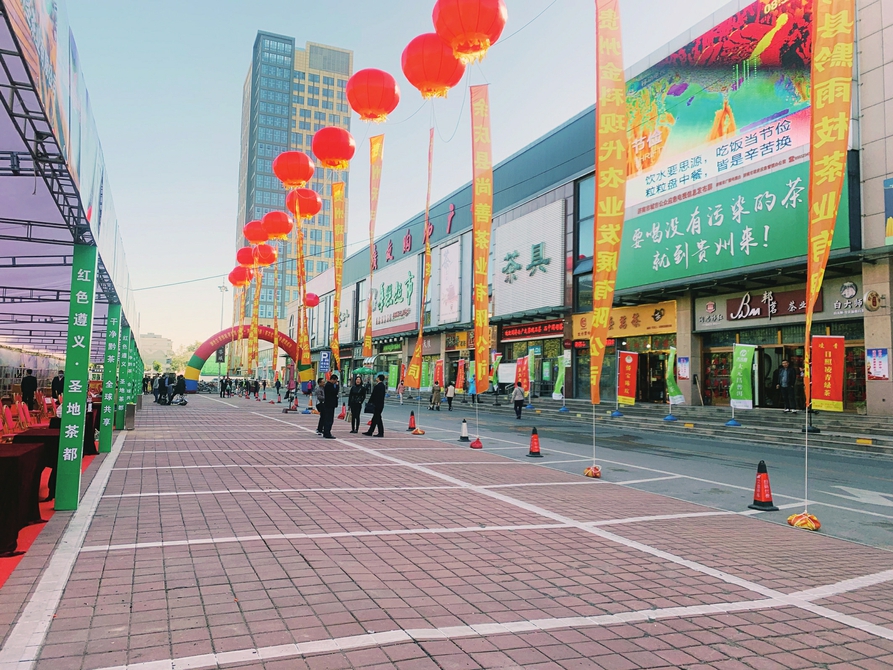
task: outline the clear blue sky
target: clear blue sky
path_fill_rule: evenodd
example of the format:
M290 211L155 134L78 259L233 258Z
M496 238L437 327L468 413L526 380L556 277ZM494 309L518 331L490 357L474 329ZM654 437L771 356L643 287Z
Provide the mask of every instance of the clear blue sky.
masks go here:
M138 288L217 275L221 278L136 293L143 332L153 332L172 338L176 346L212 336L220 326L220 284L233 265L242 89L257 29L294 36L299 46L309 40L354 50L354 69L375 67L391 71L401 86L402 102L387 124L369 129L355 117L352 130L358 144L367 134L386 133L378 232L385 233L424 209L427 132L432 115L428 107L401 124L422 105L422 99L401 74L399 58L405 45L417 34L431 31L432 0L315 0L217 0L67 0L70 22L78 47L110 178L134 285ZM497 43L481 66L470 68L470 84L489 83L493 118L494 159L500 161L594 103L594 1L584 0L507 0L509 20L502 43ZM621 0L626 65L641 59L726 4L726 0ZM434 105L437 129L433 198L438 200L471 179L468 103L463 103L464 84ZM348 232L349 253L361 248L368 229L368 142L358 148L351 172ZM232 322L227 299L224 324Z

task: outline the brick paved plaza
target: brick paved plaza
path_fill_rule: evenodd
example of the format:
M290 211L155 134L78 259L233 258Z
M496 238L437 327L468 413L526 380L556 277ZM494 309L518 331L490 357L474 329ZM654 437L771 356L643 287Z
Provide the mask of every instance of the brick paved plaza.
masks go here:
M391 424L383 441L348 434L347 424L336 423L334 442L315 437L316 416L280 413L281 406L197 397L186 407L148 407L138 415L137 429L118 439L113 455L96 458L84 481L85 496L77 516L57 513L0 593L0 668L84 669L173 670L196 668L334 669L339 668L463 669L468 668L892 668L893 660L893 556L887 552L550 469L547 460L522 462L460 444L412 436Z

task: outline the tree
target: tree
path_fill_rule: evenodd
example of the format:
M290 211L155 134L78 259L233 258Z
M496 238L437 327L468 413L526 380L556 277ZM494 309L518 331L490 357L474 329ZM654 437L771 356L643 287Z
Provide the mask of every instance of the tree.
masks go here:
M163 368L162 364L158 361L154 361L152 365L152 367L153 371L157 372L161 372Z
M179 347L172 356L170 364L170 368L171 372L178 373L184 372L187 365L194 352L203 344L198 340L189 345Z

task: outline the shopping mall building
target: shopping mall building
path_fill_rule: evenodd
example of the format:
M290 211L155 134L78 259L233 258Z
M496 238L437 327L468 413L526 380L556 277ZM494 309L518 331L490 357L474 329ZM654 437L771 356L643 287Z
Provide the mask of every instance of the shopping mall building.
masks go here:
M757 406L777 406L772 379L783 358L802 364L805 330L806 237L810 128L811 2L807 0L739 1L733 3L627 71L630 126L629 182L611 336L622 349L640 352L638 395L641 402L664 402L667 353L675 346L680 361L675 371L688 403L727 405L730 357L734 343L758 345L754 375ZM590 108L496 166L490 290L494 351L501 353L500 382L513 381L515 360L535 352L536 394L551 394L559 366L569 362L565 388L568 398L589 397L588 313L592 303L594 191L594 108ZM816 307L813 333L843 336L846 342L845 409L893 415L893 394L888 360L893 340L887 296L891 294L890 245L893 241L893 180L887 181L888 161L893 169L893 128L888 133L884 119L893 119L893 38L893 10L887 2L859 1L847 191L842 201L823 291ZM420 305L424 215L419 215L377 240L372 253L378 263L372 284L375 360L365 362L396 377L414 349L420 318L425 323L423 387L438 360L443 360L446 380L455 380L460 360L474 359L472 328L470 183L431 207L433 271L428 301ZM369 247L346 259L340 312L341 370L363 365L361 342L369 291ZM322 296L320 307L310 311L314 361L329 361L334 281L332 270L312 280L309 290ZM614 398L614 348L605 358L603 398ZM289 307L289 329L294 330L297 305Z

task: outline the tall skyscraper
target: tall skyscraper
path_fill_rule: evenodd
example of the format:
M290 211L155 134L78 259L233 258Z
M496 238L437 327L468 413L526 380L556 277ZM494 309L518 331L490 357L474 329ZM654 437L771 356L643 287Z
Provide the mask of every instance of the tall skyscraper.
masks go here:
M243 88L241 147L239 179L239 205L235 241L236 248L246 245L241 229L248 221L260 218L269 211L285 211L285 191L272 171L272 161L282 152L290 150L303 151L312 156L311 145L314 133L327 125L350 129L350 111L345 94L346 84L353 71L353 53L347 50L308 42L304 48L297 48L292 37L259 31L254 44L251 63ZM319 193L323 200L323 208L319 215L304 223L305 267L308 279L328 269L333 260L331 183L348 180L348 171L336 171L318 167L309 187ZM260 322L270 324L278 306L280 321L285 313L285 304L297 296L297 270L293 242L281 244L280 268L278 305L274 304L274 272L264 271L259 311ZM249 292L246 308L246 317L250 314L253 297L253 285Z

